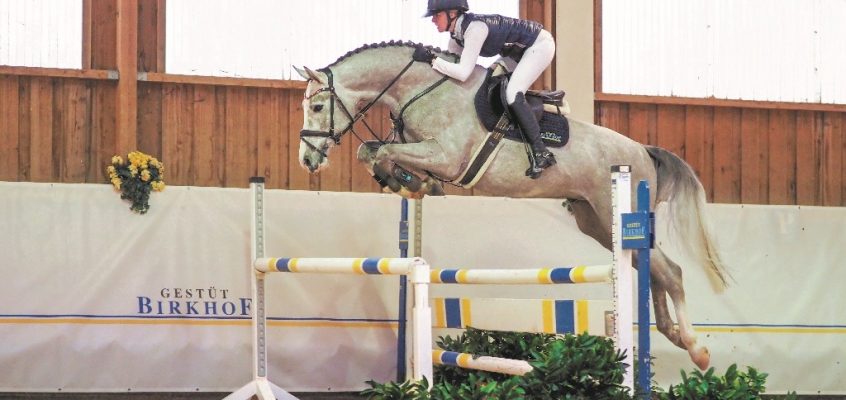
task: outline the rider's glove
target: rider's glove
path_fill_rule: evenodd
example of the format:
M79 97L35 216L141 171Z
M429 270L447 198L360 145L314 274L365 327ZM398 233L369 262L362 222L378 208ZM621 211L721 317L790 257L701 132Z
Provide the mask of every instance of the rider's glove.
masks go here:
M435 56L433 52L429 49L425 48L421 46L415 48L412 58L415 61L423 62L431 64Z

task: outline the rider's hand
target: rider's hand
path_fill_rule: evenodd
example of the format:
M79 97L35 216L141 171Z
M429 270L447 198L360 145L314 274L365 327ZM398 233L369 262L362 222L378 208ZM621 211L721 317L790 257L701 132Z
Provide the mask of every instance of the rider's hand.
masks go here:
M415 61L423 62L431 64L435 56L433 52L429 49L425 48L421 46L415 48L412 58Z

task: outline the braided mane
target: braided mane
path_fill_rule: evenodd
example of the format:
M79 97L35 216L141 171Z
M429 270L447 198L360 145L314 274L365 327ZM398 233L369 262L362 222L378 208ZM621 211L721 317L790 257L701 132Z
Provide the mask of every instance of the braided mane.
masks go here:
M418 47L423 47L437 53L453 55L453 54L439 48L409 41L400 41L390 40L392 41L385 42L366 44L360 47L350 51L340 57L331 64L327 66L327 68L335 66L346 59L354 55L370 49L375 49L393 47L403 47L412 49Z

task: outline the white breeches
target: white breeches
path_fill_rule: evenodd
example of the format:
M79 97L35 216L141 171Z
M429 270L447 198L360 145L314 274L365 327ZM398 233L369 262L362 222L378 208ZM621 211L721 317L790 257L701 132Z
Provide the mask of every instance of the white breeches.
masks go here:
M524 94L550 64L555 54L555 44L554 39L550 33L546 30L541 30L534 44L526 49L520 61L514 69L506 90L506 97L509 104L511 104L515 101L517 93L522 91Z

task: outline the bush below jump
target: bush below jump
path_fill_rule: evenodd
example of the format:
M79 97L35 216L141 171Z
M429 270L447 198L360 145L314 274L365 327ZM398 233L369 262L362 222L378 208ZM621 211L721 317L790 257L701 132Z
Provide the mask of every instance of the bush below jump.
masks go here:
M434 400L461 399L539 399L631 399L629 389L622 386L624 368L624 354L616 350L611 339L586 335L564 335L494 332L475 329L469 329L456 338L442 336L436 344L442 349L479 355L525 360L533 367L533 371L523 376L513 376L448 366L435 366L435 383L429 392L429 381L381 384L370 381L371 388L361 393L369 399L430 399Z

